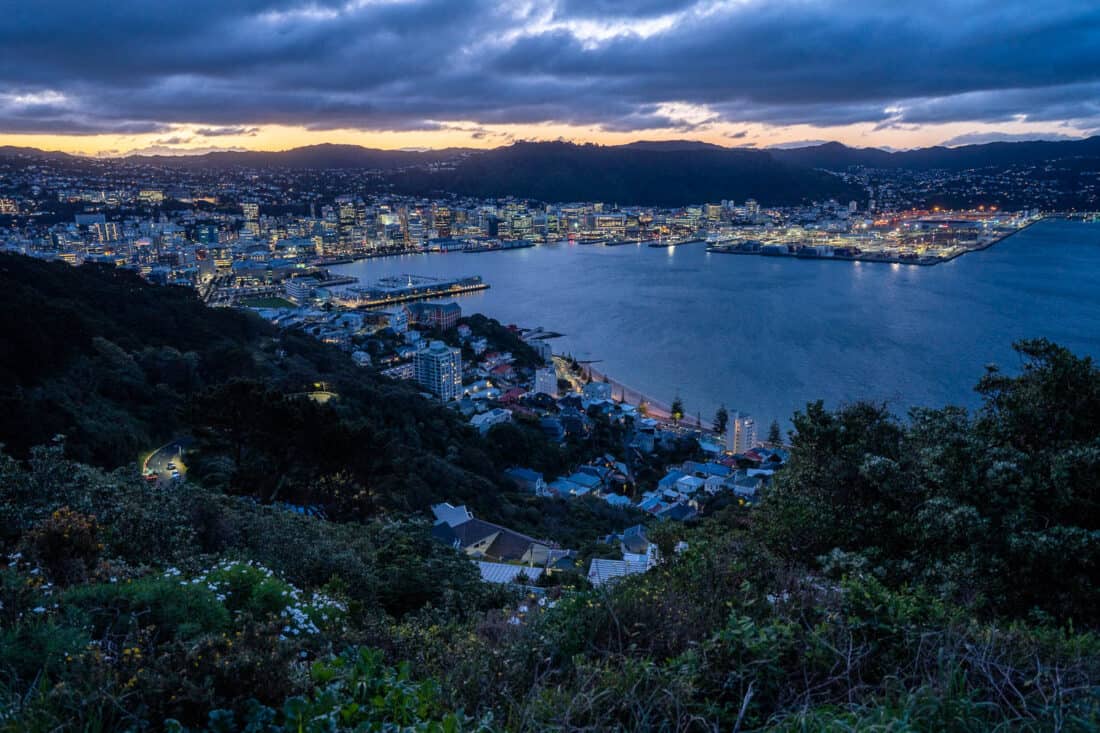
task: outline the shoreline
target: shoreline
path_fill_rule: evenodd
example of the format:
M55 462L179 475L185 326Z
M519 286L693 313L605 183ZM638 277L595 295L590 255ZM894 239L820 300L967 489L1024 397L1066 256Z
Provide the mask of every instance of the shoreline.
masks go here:
M581 374L578 379L590 378L594 381L606 382L612 386L612 401L632 405L640 408L643 403L646 408L646 416L656 419L662 422L671 422L671 408L670 404L654 398L611 377L606 373L594 368L591 362L578 362L581 367ZM693 429L697 429L709 435L716 435L705 423L701 424L695 415L685 412L684 417L679 421L679 425ZM568 364L567 357L556 353L554 358Z
M1060 217L1043 216L1020 227L995 238L981 245L954 253L949 256L930 259L905 259L890 256L874 257L843 255L836 255L825 257L815 255L783 254L776 255L727 249L719 246L708 246L705 251L709 254L722 254L765 257L780 259L852 262L864 262L874 264L894 264L925 267L931 267L953 261L965 255L986 250L1003 241L1045 220Z
M646 246L653 248L660 248L677 247L691 244L704 243L707 241L703 238L693 238L685 240L680 240L672 242L651 242Z

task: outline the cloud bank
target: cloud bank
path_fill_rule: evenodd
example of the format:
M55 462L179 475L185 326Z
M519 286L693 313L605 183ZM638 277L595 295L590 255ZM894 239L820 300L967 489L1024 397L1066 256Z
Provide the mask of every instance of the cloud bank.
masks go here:
M196 0L183 2L42 0L12 4L0 26L0 133L98 134L172 134L179 124L193 124L195 137L248 136L264 125L290 125L316 130L433 131L460 123L481 126L551 123L592 126L608 131L701 130L720 124L810 125L816 127L869 123L883 129L951 122L1044 122L1072 133L1100 127L1100 4L1068 0L1049 0L1040 6L1015 0L931 0L921 4L880 1L773 0L557 0L556 4L475 0Z

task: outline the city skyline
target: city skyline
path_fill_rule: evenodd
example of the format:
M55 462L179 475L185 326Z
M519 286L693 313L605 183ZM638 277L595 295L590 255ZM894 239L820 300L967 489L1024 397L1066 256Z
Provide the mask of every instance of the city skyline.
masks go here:
M95 155L176 154L225 149L277 150L325 142L392 148L496 147L518 140L564 140L617 144L643 139L692 139L728 146L763 147L836 140L857 147L906 148L1003 140L1080 138L1100 131L1100 10L1069 2L1047 3L1039 13L1019 2L934 2L917 9L878 3L661 0L497 4L480 0L368 0L360 2L260 0L238 3L170 3L154 8L135 2L113 2L106 8L55 0L12 9L0 31L0 143Z

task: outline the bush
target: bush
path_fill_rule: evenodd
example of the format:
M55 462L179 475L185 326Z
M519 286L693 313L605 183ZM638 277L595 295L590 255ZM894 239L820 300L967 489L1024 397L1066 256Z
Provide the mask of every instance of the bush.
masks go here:
M97 564L103 545L99 540L99 528L94 516L84 515L65 506L54 511L49 518L39 523L29 531L24 540L23 547L28 558L40 565L53 582L63 585L81 582L87 579Z

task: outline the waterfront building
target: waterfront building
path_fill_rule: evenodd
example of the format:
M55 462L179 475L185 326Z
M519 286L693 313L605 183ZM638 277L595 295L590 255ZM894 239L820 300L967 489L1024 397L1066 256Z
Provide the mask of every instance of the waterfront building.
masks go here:
M437 396L444 402L448 402L460 396L462 389L462 369L461 350L447 346L444 342L432 340L428 346L417 351L414 357L414 366L417 383Z
M587 384L583 388L583 399L587 402L612 401L612 384L605 382L592 382Z
M527 342L538 354L541 359L547 364L552 364L552 348L550 343L545 339L532 339Z
M456 303L414 303L408 306L408 310L414 322L445 331L455 327L461 315L461 307Z
M533 392L546 394L554 398L558 398L557 381L557 377L555 367L544 367L536 370L535 375L534 388Z
M300 304L308 302L313 296L315 289L318 285L318 281L314 278L308 277L289 278L284 285L284 290L287 297L294 302Z

